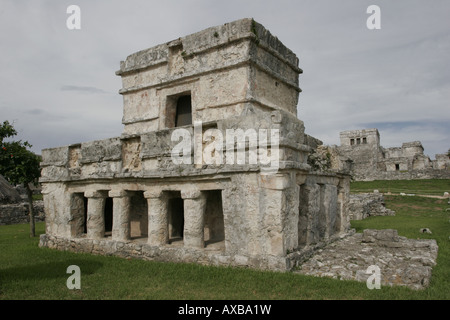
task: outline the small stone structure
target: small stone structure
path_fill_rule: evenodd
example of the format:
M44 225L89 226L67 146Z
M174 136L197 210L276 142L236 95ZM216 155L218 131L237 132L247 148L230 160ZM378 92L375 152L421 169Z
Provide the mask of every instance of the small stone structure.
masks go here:
M392 286L406 286L413 289L424 289L429 285L432 273L432 267L436 265L438 247L435 240L414 240L399 236L396 230L374 230L368 229L331 244L320 250L310 259L302 265L296 272L303 274L346 280L353 280L366 282L373 273L367 271L370 266L375 266L379 268L381 285Z
M131 55L121 63L117 75L122 76L124 109L123 116L124 131L120 137L43 150L41 183L46 213L46 234L41 236L40 245L52 248L162 261L191 262L215 265L247 266L261 269L288 270L295 266L304 248L341 236L349 231L349 219L347 209L350 175L337 172L313 172L306 160L316 139L304 134L304 123L296 117L299 92L298 77L301 72L296 55L261 25L250 19L243 19L196 33ZM243 153L248 160L252 155L267 156L271 161L225 163L199 160L196 155L214 155L214 159L233 159ZM243 140L225 135L228 129L245 136ZM184 141L192 139L192 146L178 148L180 139ZM174 156L178 157L182 153L184 158L176 163ZM222 142L219 133L227 137Z
M29 205L27 201L21 195L16 188L10 185L6 179L0 174L0 225L7 225L14 224L25 223L29 222ZM35 221L44 221L45 219L43 201L35 201L33 204L35 211Z
M384 198L383 194L379 193L361 193L355 194L351 193L349 199L349 203L348 207L350 220L361 220L371 216L391 216L395 215L395 211L385 208Z
M403 143L401 147L385 148L380 145L380 135L377 129L364 129L358 130L344 131L340 133L341 146L325 146L321 148L326 148L332 159L332 168L343 170L349 166L349 162L351 162L351 167L350 171L353 179L358 181L371 180L433 179L450 179L450 157L446 154L435 154L435 160L431 160L427 155L424 155L424 149L420 141Z

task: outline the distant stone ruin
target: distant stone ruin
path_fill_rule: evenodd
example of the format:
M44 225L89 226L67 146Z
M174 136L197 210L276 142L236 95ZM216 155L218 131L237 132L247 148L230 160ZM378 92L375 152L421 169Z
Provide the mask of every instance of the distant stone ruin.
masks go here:
M423 179L450 179L450 157L446 154L435 154L435 160L431 160L428 156L424 154L424 149L420 141L403 143L401 147L385 148L380 145L380 135L377 129L365 129L361 130L344 131L340 133L340 146L319 146L318 149L322 154L329 154L332 169L337 169L349 172L354 180L359 181L382 180L400 180Z

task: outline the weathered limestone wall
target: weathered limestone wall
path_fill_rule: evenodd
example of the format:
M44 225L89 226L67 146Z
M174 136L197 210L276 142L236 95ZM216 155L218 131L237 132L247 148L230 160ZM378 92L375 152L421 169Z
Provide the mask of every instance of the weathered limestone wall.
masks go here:
M312 146L320 141L304 134L304 123L296 117L299 91L298 76L302 71L298 66L298 58L265 28L251 19L244 19L196 33L128 56L116 73L122 77L123 87L120 91L124 98L123 133L120 137L43 150L41 180L47 216L47 231L41 238L41 245L68 250L136 257L151 260L246 266L276 270L289 270L296 264L304 247L323 242L346 233L349 227L347 211L349 176L335 172L312 173L307 161ZM179 97L190 97L193 124L175 128ZM186 156L180 164L174 160L172 153L179 145L180 139L172 136L181 132L187 145L181 149Z
M442 170L448 170L450 167L450 157L446 154L436 154L435 157L436 160L432 162L433 164L433 169Z
M362 130L353 130L340 132L340 140L341 146L350 146L355 145L366 144L378 146L380 145L380 137L379 133L377 129L364 129Z
M424 149L420 141L403 143L401 147L384 148L380 146L378 129L367 129L363 130L345 131L340 133L341 142L341 146L337 147L337 153L334 158L342 160L333 165L333 168L343 170L344 163L342 159L347 158L353 161L351 172L354 180L391 180L414 179L448 179L450 176L450 158L446 155L436 155L436 160L431 161L429 157L423 154Z
M53 195L46 186L44 195L58 205L50 209L46 235L42 236L41 245L79 251L139 257L144 259L164 261L193 261L200 258L200 263L211 264L246 266L277 270L288 270L294 266L299 255L293 254L307 245L317 244L348 231L349 223L344 207L348 195L345 186L350 178L323 174L314 176L298 175L293 171L271 175L262 175L258 173L233 174L220 179L191 182L155 180L142 180L137 183L131 181L87 184L76 183L65 188L69 197L61 197L59 204L54 197L60 196L55 187ZM221 190L223 214L223 229L224 245L219 247L209 246L206 241L207 206L208 190ZM166 197L168 190L179 190L184 203L184 225L183 246L168 243L167 224L168 209ZM144 190L144 195L148 202L148 206L137 205L138 211L147 208L148 220L147 233L141 233L138 240L133 240L130 233L133 222L129 217L133 215L129 209L134 201L132 189ZM113 197L113 222L112 237L106 235L102 214L104 210L104 202L107 197ZM83 203L78 196L85 189L84 195L87 199L87 234L73 231L78 227ZM314 205L309 206L300 195L300 190L307 190L310 185L317 189L319 196ZM300 233L304 228L312 235L305 244ZM69 210L65 210L63 201L69 201ZM113 190L128 190L120 192ZM89 191L95 189L100 191Z
M41 177L41 182L78 181L93 179L105 179L139 177L163 177L186 176L204 174L215 174L223 172L238 172L242 170L258 170L266 165L259 163L253 164L248 162L248 145L245 164L228 164L227 159L227 152L226 129L253 129L257 134L261 128L269 130L275 129L279 130L280 140L278 161L281 168L295 168L307 171L306 158L309 147L303 145L304 129L303 122L283 111L275 111L268 114L250 109L245 116L229 118L222 121L217 121L215 127L223 133L224 139L222 147L223 154L222 163L206 165L199 167L195 165L194 152L191 153L191 164L175 164L171 157L171 152L178 143L171 140L172 134L175 129L169 129L146 133L140 136L134 136L131 140L126 138L114 138L43 150L42 153L43 157ZM194 127L185 127L186 130L190 131L193 143ZM237 140L233 140L233 153L237 152ZM208 145L202 144L202 154L206 149ZM273 164L269 163L265 167L269 167Z
M367 129L365 130L361 130L345 131L340 133L341 146L338 148L339 155L347 158L353 160L352 173L355 179L357 177L374 173L378 171L378 163L383 157L380 147L379 140L380 142L379 134L377 129Z
M350 226L349 219L347 212L349 178L344 178L332 177L322 174L308 175L304 184L300 185L300 193L299 210L300 214L298 228L299 245L306 246L316 244L322 241L326 241L335 235L347 232Z
M295 272L303 274L345 280L353 280L366 282L373 273L367 273L369 266L375 266L379 268L381 285L390 286L404 286L418 290L424 289L430 284L432 273L432 267L436 265L438 252L438 247L435 240L416 240L398 236L397 231L389 229L385 230L375 230L367 229L362 233L358 233L331 244L316 253Z
M0 225L20 224L29 222L29 207L28 203L19 203L17 204L0 204ZM35 212L35 221L45 221L44 207L42 201L35 201L33 204Z
M298 82L298 74L302 72L298 67L298 60L296 56L259 24L250 19L244 19L220 26L211 28L131 55L123 62L117 74L122 77L123 87L120 91L124 98L124 114L122 122L125 124L124 135L140 134L172 127L170 105L180 95L189 93L192 98L192 120L205 122L218 120L241 114L245 109L246 104L251 103L263 110L286 110L295 116L299 93Z
M390 216L395 215L395 212L385 207L384 199L383 194L377 193L362 193L360 194L350 194L348 206L350 220L361 220L371 216Z
M29 222L29 205L26 199L28 197L22 197L16 186L16 188L10 185L6 179L0 174L0 225L6 225L24 223ZM35 221L44 221L45 217L43 205L42 201L34 201L33 203L35 215Z
M184 203L185 230L184 235L184 247L176 249L183 253L185 248L207 249L204 227L206 222L206 190L221 190L222 197L224 246L221 254L232 257L227 259L228 263L237 256L239 261L250 266L260 265L277 270L284 270L293 266L295 259L286 259L286 252L294 252L303 246L317 243L348 231L349 225L346 206L348 195L348 178L329 174L310 175L291 171L282 171L275 175L262 175L257 172L252 172L237 174L230 173L196 181L181 178L169 180L165 179L142 179L137 182L126 180L73 181L65 184L55 183L44 183L44 200L52 204L47 206L47 236L52 236L70 239L110 239L114 241L130 241L133 235L130 231L136 223L135 230L146 230L134 236L138 236L151 247L162 246L172 247L167 240L167 200L164 200L164 193L173 190L180 190ZM103 214L107 197L113 198L113 220L112 238L106 238ZM87 217L86 225L88 234L81 233L82 215L85 206L82 197L87 198ZM141 200L132 199L141 192L149 203L146 207ZM309 189L315 190L316 194L305 196ZM145 222L141 222L145 209L147 214ZM135 207L132 214L129 207ZM140 216L134 220L132 216ZM305 231L308 235L305 241Z

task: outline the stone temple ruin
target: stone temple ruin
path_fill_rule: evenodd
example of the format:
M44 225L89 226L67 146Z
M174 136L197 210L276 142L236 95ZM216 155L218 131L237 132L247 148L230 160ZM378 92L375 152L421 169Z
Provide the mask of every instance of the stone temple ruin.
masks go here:
M446 154L435 154L435 160L431 160L428 156L424 154L424 149L420 141L416 141L403 143L401 147L384 148L380 144L380 135L377 129L365 129L361 130L356 130L344 131L340 133L340 146L329 147L329 152L336 158L335 165L335 169L344 168L346 165L345 160L352 160L351 173L354 180L391 180L414 179L450 179L450 157Z
M388 277L382 282L424 287L428 282L437 254L437 245L433 239L418 243L398 237L395 231L368 231L366 235L356 234L350 228L349 200L350 178L347 170L317 170L309 161L319 140L304 134L304 123L297 118L297 104L300 91L298 58L264 27L251 19L243 19L196 33L128 56L116 74L122 77L123 117L124 130L120 137L43 150L41 180L46 219L46 233L41 236L39 246L55 249L157 261L187 262L221 266L240 266L281 271L293 270L302 273L363 280L368 263L382 263L371 253L376 253L389 263ZM416 275L404 269L413 259ZM419 247L425 259L415 259ZM401 252L395 258L386 248Z
M303 122L297 118L297 104L300 91L298 80L301 73L296 55L261 25L250 19L243 19L196 33L128 56L116 74L122 77L123 117L124 130L120 137L43 150L42 174L41 178L46 214L46 234L41 236L40 245L59 249L160 261L191 262L214 265L246 266L263 269L290 270L295 266L305 248L336 238L348 232L349 224L347 209L350 176L339 172L313 172L307 162L310 147ZM212 153L214 160L232 159L245 154L245 161L207 161ZM178 148L181 139L192 143ZM183 154L182 161L174 161L174 151L176 156ZM261 161L251 161L256 154ZM235 135L227 135L230 129Z

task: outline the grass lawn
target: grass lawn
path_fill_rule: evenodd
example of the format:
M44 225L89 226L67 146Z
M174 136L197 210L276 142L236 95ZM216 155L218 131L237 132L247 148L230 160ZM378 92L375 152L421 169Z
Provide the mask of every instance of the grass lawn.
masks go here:
M446 200L414 197L389 196L385 198L387 206L397 212L395 217L375 217L360 221L352 221L352 226L359 232L367 228L393 228L398 230L399 234L411 238L432 238L437 240L439 247L438 263L434 270L430 287L420 292L401 287L384 287L380 290L368 290L365 283L313 277L290 273L266 272L239 268L210 267L191 264L179 264L152 262L59 251L38 247L38 237L30 239L28 225L0 226L0 299L171 299L199 299L218 300L241 299L287 300L298 299L450 299L450 212L444 211L448 206ZM66 285L67 277L66 270L69 265L78 265L81 270L81 290L69 290ZM432 230L432 234L421 234L417 231L424 226ZM37 235L42 234L45 228L44 223L37 223Z

